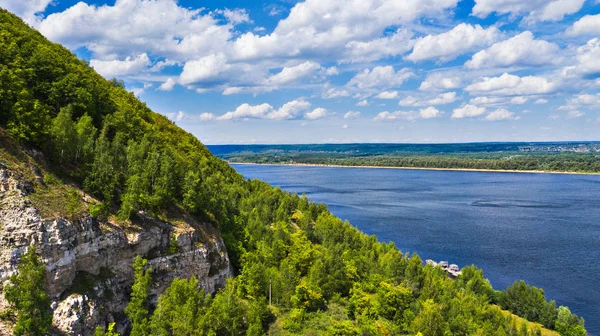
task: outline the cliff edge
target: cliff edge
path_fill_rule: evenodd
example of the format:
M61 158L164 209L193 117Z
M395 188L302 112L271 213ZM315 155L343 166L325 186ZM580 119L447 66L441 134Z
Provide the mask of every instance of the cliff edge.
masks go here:
M46 265L46 284L47 292L52 301L53 319L56 334L91 335L96 326L110 322L117 322L117 330L125 330L128 322L123 313L129 299L130 288L133 282L132 261L138 254L148 259L148 266L153 269L153 282L150 297L154 302L174 278L188 278L195 275L203 289L212 294L225 284L226 279L232 275L232 268L223 242L217 229L208 224L201 223L182 213L176 222L163 221L149 216L141 212L136 215L137 219L126 226L114 222L110 219L100 220L94 218L85 210L72 217L45 213L39 209L54 202L65 203L66 185L51 186L44 183L44 175L38 167L25 164L18 171L10 169L0 159L0 283L6 282L9 276L15 273L21 255L29 248L35 248ZM85 209L95 201L81 190L71 188L79 194L81 201L80 208ZM6 303L0 291L0 311L6 307ZM33 179L26 178L31 171Z

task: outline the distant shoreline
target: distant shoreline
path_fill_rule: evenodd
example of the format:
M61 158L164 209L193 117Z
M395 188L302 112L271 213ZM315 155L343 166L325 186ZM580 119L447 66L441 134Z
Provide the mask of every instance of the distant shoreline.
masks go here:
M316 167L347 168L356 168L379 169L388 169L411 170L443 171L473 172L492 173L519 173L542 174L574 175L593 175L598 176L600 173L584 172L547 171L533 170L505 170L483 169L455 168L438 168L416 167L377 166L357 166L343 165L321 164L293 163L263 163L241 162L235 162L227 161L228 164L251 165L280 166L293 166Z

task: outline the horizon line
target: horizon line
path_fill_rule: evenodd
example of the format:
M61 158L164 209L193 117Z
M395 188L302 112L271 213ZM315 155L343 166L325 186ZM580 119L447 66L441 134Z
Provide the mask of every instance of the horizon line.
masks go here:
M600 140L563 140L559 141L484 141L462 142L433 142L429 143L425 142L352 142L343 142L337 143L333 142L311 143L232 143L210 144L203 144L206 146L289 146L312 145L455 145L478 144L596 144L600 144Z

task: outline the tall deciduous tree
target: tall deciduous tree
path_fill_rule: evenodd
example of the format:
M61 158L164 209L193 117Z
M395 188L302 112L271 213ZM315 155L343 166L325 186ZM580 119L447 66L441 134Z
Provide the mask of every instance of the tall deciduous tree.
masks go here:
M444 319L440 305L435 303L433 300L429 299L423 303L420 313L418 314L413 322L413 325L415 332L421 332L425 336L442 336L444 333Z
M129 303L125 310L125 312L128 316L132 326L131 336L144 336L149 334L150 328L150 321L148 306L148 296L152 278L151 277L152 269L146 269L147 260L142 258L138 255L133 263L134 277L135 278Z
M62 109L61 109L57 116L52 121L52 125L50 131L54 153L55 160L61 163L65 163L74 159L76 155L76 146L73 145L77 143L77 131L74 123L72 120L72 106L68 106Z
M187 279L174 279L171 284L159 298L158 303L151 320L151 334L159 336L179 335L184 336L194 335L197 328L197 322L198 316L206 314L207 307L206 303L210 303L210 296L206 297L203 291L200 291L198 287L198 280L194 277Z
M96 138L97 130L93 123L93 119L85 113L83 116L79 118L75 126L77 135L76 148L75 158L75 162L82 162L85 164L89 163L93 159L94 143Z
M45 266L40 260L35 252L35 248L32 245L28 250L21 258L18 269L18 273L10 277L11 284L5 290L5 297L10 304L14 307L17 313L17 319L15 327L13 331L15 335L29 335L34 336L46 334L52 322L52 315L50 311L50 303L45 290Z

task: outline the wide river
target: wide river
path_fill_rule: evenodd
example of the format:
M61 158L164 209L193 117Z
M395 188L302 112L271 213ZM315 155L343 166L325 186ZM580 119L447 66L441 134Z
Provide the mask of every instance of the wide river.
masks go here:
M335 215L348 220L366 234L376 235L380 241L393 241L400 250L418 253L422 259L447 260L460 266L474 264L482 268L496 289L502 289L520 278L535 286L544 288L547 298L556 300L558 305L566 305L586 320L586 328L591 335L600 335L600 176L515 173L501 173L322 167L253 165L234 165L234 168L246 177L260 179L290 192L305 194L313 201L325 203Z

